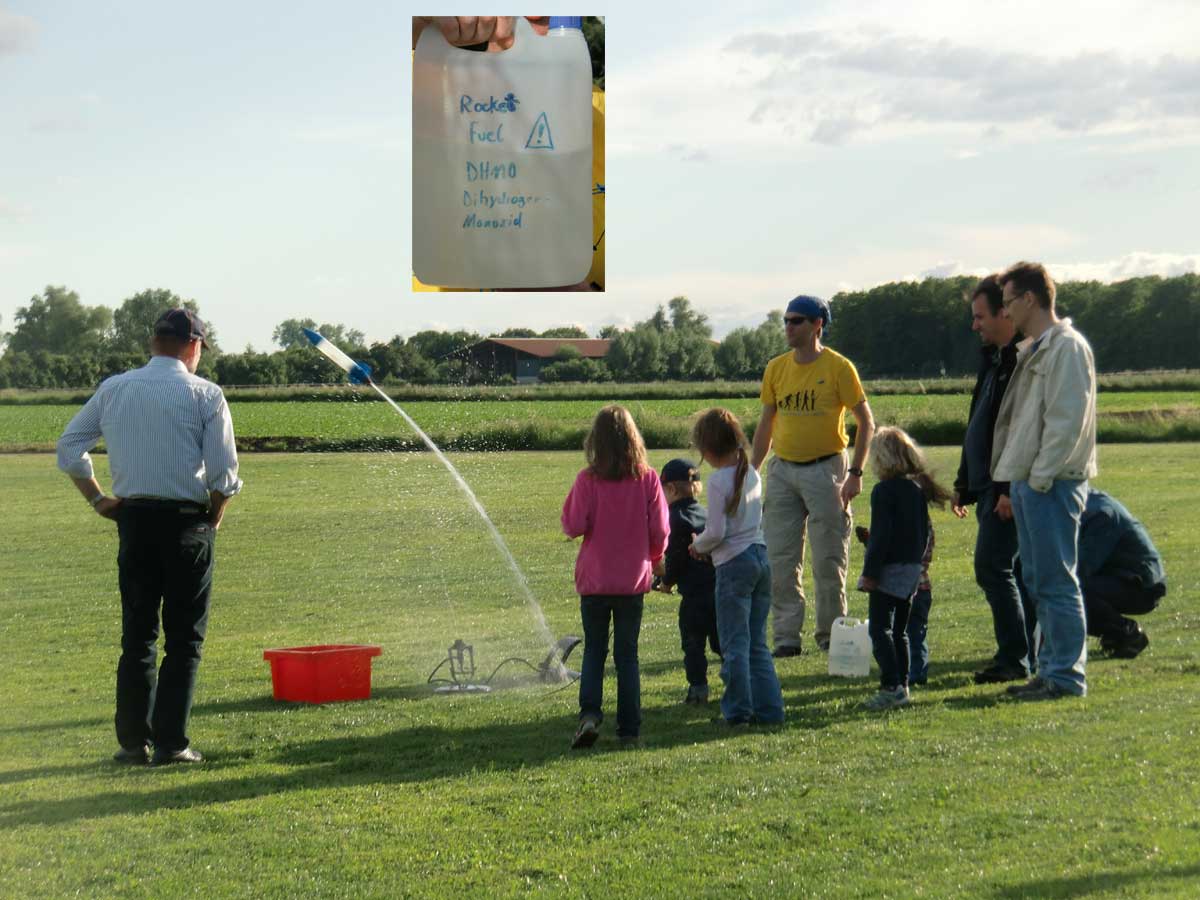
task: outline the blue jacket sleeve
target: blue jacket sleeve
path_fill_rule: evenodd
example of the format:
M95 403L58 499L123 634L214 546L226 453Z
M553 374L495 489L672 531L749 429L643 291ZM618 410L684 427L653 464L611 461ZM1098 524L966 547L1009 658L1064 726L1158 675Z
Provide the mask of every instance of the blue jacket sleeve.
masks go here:
M894 524L891 506L887 502L882 489L883 483L879 483L872 489L871 500L871 514L870 535L864 560L862 575L867 578L878 579L881 573L888 548L891 542Z

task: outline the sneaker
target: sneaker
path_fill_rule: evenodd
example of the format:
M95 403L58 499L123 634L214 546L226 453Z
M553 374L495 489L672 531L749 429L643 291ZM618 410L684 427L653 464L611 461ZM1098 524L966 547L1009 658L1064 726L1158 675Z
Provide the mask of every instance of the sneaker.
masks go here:
M148 765L150 761L150 749L148 744L143 744L133 748L120 748L113 756L113 761L126 765Z
M1007 693L1012 699L1022 701L1036 701L1053 700L1075 696L1072 692L1051 681L1035 678L1021 686L1008 688Z
M584 717L580 722L571 744L571 749L577 749L588 748L595 744L599 736L598 725L595 719L588 717Z
M973 677L976 684L983 684L1002 683L1012 681L1025 680L1029 678L1028 674L1022 667L1014 667L1002 664L994 664L984 669L976 672Z
M635 750L642 746L640 737L636 735L620 735L619 740L620 746L622 750Z
M1149 644L1148 635L1134 622L1133 629L1120 637L1112 639L1104 638L1101 642L1102 649L1111 657L1122 659L1132 659L1139 655Z
M709 689L707 685L694 685L689 687L684 703L691 705L703 705L708 703L709 699Z
M787 645L783 645L775 648L772 655L774 658L779 659L800 656L802 651L800 646Z
M882 689L862 704L865 709L876 711L881 711L900 707L908 704L910 699L908 689L902 685L894 689Z

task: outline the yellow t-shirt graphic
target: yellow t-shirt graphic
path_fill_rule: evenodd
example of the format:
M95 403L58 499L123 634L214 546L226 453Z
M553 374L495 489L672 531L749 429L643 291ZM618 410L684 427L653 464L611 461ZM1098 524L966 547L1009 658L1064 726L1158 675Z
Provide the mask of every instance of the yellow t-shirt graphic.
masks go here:
M849 360L825 346L814 363L798 364L790 351L771 360L765 369L760 397L762 404L776 407L772 438L776 454L789 462L805 462L845 450L849 442L845 426L845 412L866 399L855 367Z

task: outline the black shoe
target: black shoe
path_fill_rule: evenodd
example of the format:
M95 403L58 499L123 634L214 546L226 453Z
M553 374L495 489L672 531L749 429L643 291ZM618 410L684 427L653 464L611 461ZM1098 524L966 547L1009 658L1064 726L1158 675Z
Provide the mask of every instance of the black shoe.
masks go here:
M784 645L775 648L772 654L774 658L779 659L800 656L802 651L800 646Z
M634 750L639 749L642 745L640 737L636 735L621 735L619 738L619 744L622 750Z
M1148 636L1135 622L1132 631L1128 631L1120 637L1115 639L1102 639L1101 644L1103 650L1111 657L1122 659L1132 659L1139 655L1149 644Z
M1054 700L1076 696L1066 689L1050 681L1036 677L1031 679L1024 685L1006 688L1006 695L1015 700L1024 701L1037 701Z
M120 748L113 756L113 761L127 765L147 765L150 761L150 749L148 744L144 744L134 748Z
M578 727L571 744L571 749L579 749L588 748L595 744L599 736L598 727L598 723L592 718L588 717L581 720Z
M690 705L703 705L708 703L709 699L709 690L707 685L694 685L689 687L687 695L684 702Z
M1013 667L1000 664L995 664L975 673L973 677L976 684L990 684L1029 679L1029 675L1022 667Z
M170 751L156 749L150 762L151 766L159 766L180 763L198 763L204 761L201 753L189 747L178 750Z
M828 639L816 640L817 647L820 652L828 653L830 646L830 642Z

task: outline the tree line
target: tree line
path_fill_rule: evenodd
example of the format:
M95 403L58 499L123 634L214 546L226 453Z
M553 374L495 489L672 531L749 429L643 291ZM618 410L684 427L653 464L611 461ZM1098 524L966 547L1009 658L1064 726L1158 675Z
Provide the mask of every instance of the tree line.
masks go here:
M486 337L472 331L428 331L369 343L362 331L340 324L288 318L273 330L274 352L223 352L216 332L195 301L182 299L164 288L143 291L124 300L116 309L84 305L76 292L50 285L16 313L13 332L0 335L0 388L83 388L144 363L154 322L163 309L181 305L201 316L209 327L210 351L203 356L199 374L224 385L266 385L340 382L342 374L311 349L302 328L316 329L355 358L369 363L380 383L473 384L505 381L473 366L465 350ZM971 316L966 296L976 279L963 277L886 284L864 291L839 293L832 300L833 321L825 342L854 361L863 377L920 377L972 374L978 363L978 340L970 333ZM542 371L542 380L556 382L756 380L770 358L786 350L781 311L769 311L759 326L737 328L717 343L707 316L694 309L687 297L675 297L629 329L605 325L596 336L612 341L605 359L588 359L568 345ZM1058 285L1058 306L1091 341L1100 371L1200 368L1200 274L1169 277L1142 277L1114 283L1068 282ZM576 325L544 330L512 327L496 337L588 338Z

